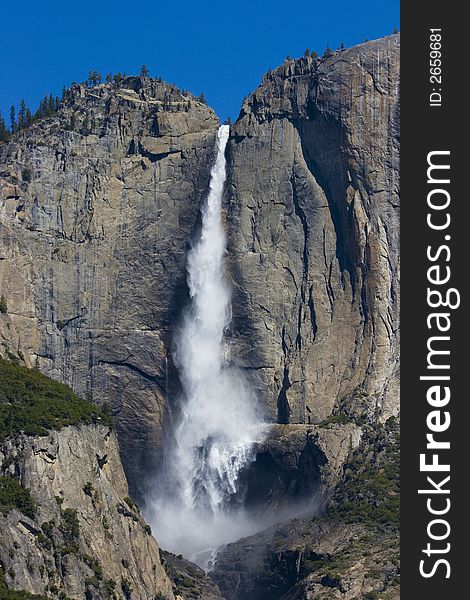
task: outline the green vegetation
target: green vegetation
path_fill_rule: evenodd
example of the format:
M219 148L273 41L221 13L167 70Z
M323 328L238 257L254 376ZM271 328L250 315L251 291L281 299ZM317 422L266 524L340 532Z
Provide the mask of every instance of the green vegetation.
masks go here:
M102 79L102 75L97 71L93 70L89 72L87 82L90 87L93 87L101 83Z
M138 513L140 512L140 510L137 504L128 496L127 495L124 499L124 500L131 510L133 510Z
M31 110L26 104L24 99L20 100L18 113L16 113L16 108L12 104L10 111L10 129L6 128L3 118L0 117L0 141L7 141L12 134L27 128L36 122L44 118L52 116L60 109L61 101L59 97L54 98L52 94L46 94L41 100L37 109L33 114Z
M9 140L9 132L8 130L1 112L0 113L0 142Z
M105 580L103 585L103 589L106 595L111 598L115 597L116 582L112 579L108 579L106 580Z
M121 588L126 600L131 600L132 588L130 581L126 578L122 578L121 581Z
M97 581L98 583L97 585L94 585L94 587L99 587L99 583L103 580L103 569L100 561L88 555L83 554L81 557L83 561L94 573L93 579Z
M345 467L343 479L335 493L335 504L328 514L326 518L335 518L347 523L361 523L372 526L399 528L400 515L400 461L398 424L392 416L383 427L377 425L366 429L362 443Z
M0 313L6 314L8 310L8 306L4 295L3 294L0 298Z
M349 416L342 412L338 412L337 414L331 415L319 424L319 427L326 427L331 424L344 424L352 422L352 420Z
M19 590L10 590L7 586L4 577L4 573L3 568L0 568L0 600L49 600L46 596L42 595L33 595L27 592Z
M360 536L352 536L342 549L332 554L318 554L308 549L303 552L300 564L300 580L313 574L322 586L329 588L341 588L343 579L349 577L352 571L356 569L359 560L364 571L364 576L366 580L374 581L382 587L380 594L399 586L399 541L395 531L389 530L385 532L375 528L371 532ZM386 564L394 567L384 571L382 565ZM378 592L366 592L371 594Z
M61 521L59 527L60 532L61 530L66 547L75 547L80 533L79 527L79 523L76 510L68 508L61 510Z
M34 518L35 514L35 505L34 501L31 497L28 489L22 487L18 479L13 477L5 476L0 476L0 511L4 514L15 508L19 510L28 517Z
M99 422L111 427L112 423L110 415L90 402L79 397L67 386L61 383L50 379L36 370L27 368L0 358L0 441L10 436L15 436L21 433L28 435L47 435L50 430L59 429L70 425L89 424Z

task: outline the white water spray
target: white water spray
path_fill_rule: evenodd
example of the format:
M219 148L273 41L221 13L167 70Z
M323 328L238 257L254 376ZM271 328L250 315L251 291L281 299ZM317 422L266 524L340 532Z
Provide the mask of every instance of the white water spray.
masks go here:
M221 126L218 131L216 160L211 172L210 191L202 210L202 229L200 238L188 255L188 283L191 302L177 337L174 359L179 371L184 394L181 419L175 431L175 442L169 464L171 481L168 491L158 493L149 516L162 546L207 566L207 559L219 545L236 539L253 531L253 526L241 511L230 511L240 471L252 458L253 443L262 437L263 428L256 410L255 400L240 372L228 365L229 349L224 342L224 333L231 319L231 293L225 276L224 261L226 238L221 219L221 206L226 174L225 149L229 134L229 126Z

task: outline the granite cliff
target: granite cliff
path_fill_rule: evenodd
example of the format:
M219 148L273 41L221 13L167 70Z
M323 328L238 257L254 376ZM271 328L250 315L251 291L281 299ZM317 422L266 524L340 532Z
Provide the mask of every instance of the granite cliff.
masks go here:
M286 60L282 66L266 75L258 89L245 100L230 139L227 202L227 225L230 237L229 255L235 284L233 334L240 364L250 371L270 420L281 423L319 423L356 396L366 397L382 420L398 412L398 333L399 139L399 35L395 35L337 52L325 59Z
M0 146L0 281L8 311L0 316L1 353L12 353L100 404L109 403L115 416L125 468L134 494L141 497L143 477L159 459L171 399L178 383L171 361L172 332L186 299L185 260L188 243L198 226L198 207L207 187L218 121L212 110L188 94L155 79L132 77L114 85L76 86L68 91L58 114L16 135L12 142ZM314 424L345 410L385 419L398 412L398 100L399 36L393 35L318 59L307 57L287 61L265 77L259 88L245 100L229 141L226 222L229 239L228 261L234 287L231 339L233 360L247 370L269 422Z
M162 567L156 544L135 508L126 503L127 485L118 457L118 446L132 496L141 501L166 441L179 384L171 356L174 329L187 298L186 271L187 248L199 227L199 206L207 190L219 122L212 109L188 93L149 77L128 77L114 84L76 85L68 90L57 113L14 135L11 141L0 146L0 356L19 361L71 386L80 396L112 410L118 439L99 425L63 429L44 438L21 436L7 442L3 471L13 469L41 507L39 520L14 511L0 517L9 535L1 541L6 583L38 594L53 586L74 597L104 593L104 581L113 581L125 597L128 582L137 598L152 598L150 588L169 598L219 598L219 591L179 557L165 556L174 591ZM351 497L341 493L353 451L368 455L371 427L385 428L398 413L399 251L398 242L399 36L395 35L317 58L289 59L269 74L245 101L228 140L224 221L229 240L227 263L233 289L233 317L229 333L232 360L246 372L271 427L270 437L258 446L256 458L243 476L247 500L256 511L274 511L315 493L324 508ZM386 578L375 577L370 560L329 564L336 553L378 552L377 523L362 525L332 518L324 522L296 521L230 547L221 555L214 577L226 598L264 598L262 586L273 574L277 583L270 599L373 597L380 592L396 598L395 530L383 530L389 549L380 558ZM79 554L65 559L63 572L50 570L57 544L64 546L62 527L64 510L76 511L80 522ZM84 582L93 575L97 555L106 574L94 590ZM142 556L143 572L123 566L124 552ZM112 532L100 526L97 543L92 542L93 522L113 519ZM18 567L14 567L9 540L25 550ZM109 535L119 542L107 558ZM106 454L112 473L97 460ZM43 490L39 475L48 478ZM257 572L256 582L245 573ZM91 482L90 496L82 491Z
M11 143L0 146L1 241L0 268L3 295L9 308L1 317L2 354L11 353L50 376L71 385L78 393L101 404L109 403L115 417L127 473L133 490L160 452L162 424L166 416L169 373L168 357L172 330L185 293L185 261L188 242L197 223L199 204L207 187L218 121L213 111L193 97L155 80L128 77L118 85L104 84L91 88L81 85L68 90L59 113L16 135Z

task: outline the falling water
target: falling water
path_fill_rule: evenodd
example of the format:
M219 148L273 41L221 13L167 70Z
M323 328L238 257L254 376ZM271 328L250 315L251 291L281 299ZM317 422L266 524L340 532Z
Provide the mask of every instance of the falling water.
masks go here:
M175 429L175 441L167 467L170 477L170 487L158 491L149 516L162 546L207 565L207 559L217 546L252 532L252 526L240 507L235 511L233 501L238 491L237 484L240 471L252 458L253 443L262 437L263 428L256 410L255 400L241 373L229 365L229 348L223 337L231 318L231 294L224 267L226 239L221 217L221 206L226 174L225 149L229 134L229 126L221 126L218 131L216 160L211 171L210 190L202 209L202 227L200 238L188 254L188 285L191 302L175 341L174 361L178 369L184 395L181 418Z

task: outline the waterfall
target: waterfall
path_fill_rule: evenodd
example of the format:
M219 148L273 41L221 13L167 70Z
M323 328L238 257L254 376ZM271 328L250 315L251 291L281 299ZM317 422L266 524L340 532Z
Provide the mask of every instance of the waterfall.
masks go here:
M226 240L221 214L226 171L225 150L229 134L229 126L223 125L218 130L216 159L211 171L210 190L202 208L202 227L199 239L189 252L187 263L187 279L191 303L183 316L175 341L174 361L178 369L183 390L183 395L180 420L175 428L174 442L167 457L167 485L157 492L149 514L158 539L162 546L207 566L207 560L218 546L251 532L252 528L241 507L235 510L233 501L237 493L237 482L240 471L252 458L253 443L263 435L255 399L241 372L229 364L229 347L223 337L231 318L231 291L225 272L224 263Z

